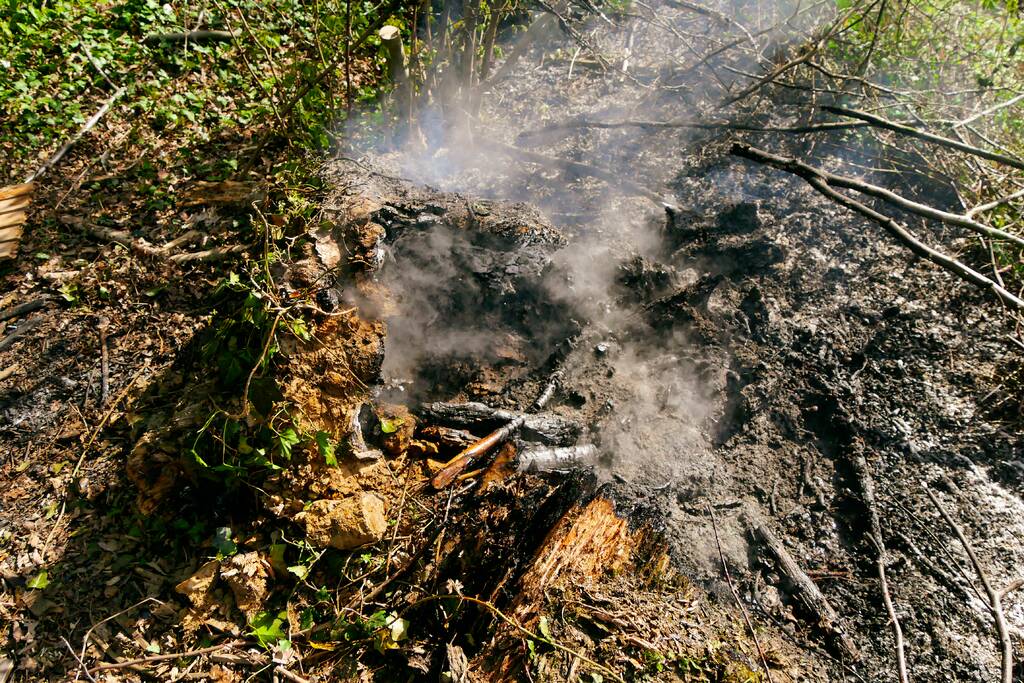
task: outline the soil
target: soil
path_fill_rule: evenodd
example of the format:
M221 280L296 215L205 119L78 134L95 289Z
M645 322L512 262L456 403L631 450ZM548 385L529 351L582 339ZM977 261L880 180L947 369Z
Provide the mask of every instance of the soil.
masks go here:
M548 45L540 46L483 101L476 137L604 167L665 197L668 210L624 187L501 156L452 128L422 131L429 147L360 145L325 168L324 221L310 230L308 247L274 274L285 290L323 283L311 341L284 338L278 381L304 432L322 432L341 445L338 468L326 464L314 444L302 444L288 467L243 493L209 493L180 463L180 436L203 421L210 398L189 342L203 321L182 302L152 313L161 334L153 365L117 375L110 391L143 396L110 425L62 407L79 382L93 386L95 370L61 371L77 355L95 356L89 318L48 310L42 326L0 357L0 368L28 357L32 370L5 380L5 449L3 609L12 626L2 650L17 660L23 680L58 679L79 666L66 652L84 641L90 661L143 655L149 645L182 650L203 638L247 634L253 616L300 587L272 551L282 527L324 550L347 522L329 517L344 506L367 549L323 552L308 581L332 581L334 605L359 615L394 611L412 624L407 641L387 640L396 621L351 640L329 625L331 649L309 646L302 675L328 680L450 677L454 680L580 680L585 657L631 680L759 680L767 663L775 680L890 680L896 659L854 459L866 457L887 550L888 581L917 680L993 681L999 666L996 630L964 551L923 492L928 486L960 523L994 586L1010 586L1024 560L1023 462L1006 320L983 294L914 258L875 227L853 217L797 181L728 156L728 134L575 129L552 138L520 135L571 116L677 118L710 110L721 89L688 77L684 95L637 84L664 57L652 24L589 32L610 55L631 46L632 79L572 66ZM429 401L482 401L492 408L527 410L556 371L560 382L547 411L579 427L578 442L597 446L598 460L569 472L486 475L488 486L475 489L480 472L439 492L427 480L466 440L423 408ZM770 552L750 535L751 518L773 530L842 620L829 626L805 608ZM196 510L234 529L239 552L214 567L210 543L164 530ZM833 133L825 145L752 134L748 139L831 167L851 160L835 150L859 143ZM203 676L243 677L259 649L204 663ZM325 606L300 596L284 613L296 643L317 642L297 613ZM791 124L793 109L775 92L777 107L739 112L741 120ZM1011 591L1003 604L1017 647L1024 627L1024 603ZM138 599L159 598L91 635L88 628ZM917 180L900 191L938 202L949 189ZM927 238L967 252L965 238L927 225ZM26 585L45 563L60 585L42 593ZM140 508L149 515L127 532L110 514ZM71 454L96 437L103 447L78 470ZM127 337L113 352L145 356L148 347ZM165 669L119 671L125 680L172 673ZM503 457L538 442L523 431ZM857 659L841 646L836 629L856 643ZM465 427L480 438L493 424ZM479 609L458 596L479 596Z

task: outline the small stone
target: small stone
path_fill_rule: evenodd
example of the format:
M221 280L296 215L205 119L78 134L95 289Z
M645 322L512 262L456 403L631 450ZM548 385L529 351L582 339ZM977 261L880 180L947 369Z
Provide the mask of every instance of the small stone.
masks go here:
M609 346L606 342L601 342L596 345L594 350L598 356L602 356L606 355L609 350Z
M372 493L362 492L340 500L324 499L314 501L305 512L303 517L306 528L307 541L318 547L331 547L344 550L350 549L380 540L383 536L387 527L384 501Z

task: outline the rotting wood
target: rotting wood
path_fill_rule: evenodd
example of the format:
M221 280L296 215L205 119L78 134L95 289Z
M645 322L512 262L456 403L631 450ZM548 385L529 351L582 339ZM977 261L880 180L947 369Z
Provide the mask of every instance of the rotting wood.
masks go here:
M532 628L538 623L545 592L556 585L590 586L606 575L621 571L636 559L646 537L645 530L631 530L628 521L618 516L613 501L600 496L585 505L576 505L566 512L548 533L537 549L529 566L518 582L515 599L508 612L511 618L525 627ZM483 670L491 676L487 680L504 681L518 680L517 673L523 662L515 647L499 647L494 651L502 653L498 661L474 661L474 670ZM513 632L503 628L495 636L496 643L516 636Z
M843 206L875 221L914 253L958 276L962 279L990 293L1000 301L1018 310L1024 310L1024 301L984 275L920 241L900 223L858 201L838 192L813 168L741 143L735 143L731 150L733 154L761 163L767 164L801 177L822 194Z
M744 513L743 520L753 536L767 548L776 560L779 568L794 588L803 605L816 617L820 626L833 636L845 654L855 660L860 658L859 650L849 634L846 625L824 595L813 581L799 566L778 536L763 523L748 513Z

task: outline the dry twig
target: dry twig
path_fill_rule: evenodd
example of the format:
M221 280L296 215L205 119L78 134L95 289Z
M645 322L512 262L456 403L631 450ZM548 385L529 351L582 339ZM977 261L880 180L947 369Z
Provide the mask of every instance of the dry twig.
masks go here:
M1008 626L1001 605L1001 592L994 589L971 545L961 528L929 488L925 486L924 491L943 518L951 528L965 550L972 565L977 573L989 601L989 607L994 615L997 633L1001 647L1001 683L1013 683L1013 648Z

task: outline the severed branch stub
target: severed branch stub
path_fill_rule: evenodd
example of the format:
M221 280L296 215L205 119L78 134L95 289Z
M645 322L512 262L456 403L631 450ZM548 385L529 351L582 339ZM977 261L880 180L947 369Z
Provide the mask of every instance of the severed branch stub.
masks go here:
M854 660L861 658L859 650L847 631L845 624L817 586L799 566L778 536L765 525L747 512L744 516L744 522L754 537L766 547L776 559L779 568L795 589L797 595L808 610L816 616L820 626L833 635L844 653Z
M506 424L468 447L449 461L446 465L432 480L432 485L436 490L444 489L457 479L471 464L483 456L496 446L502 443L515 434L527 420L527 414L523 413ZM532 411L538 411L546 405L554 394L561 377L556 372L551 378L540 395L532 406Z

